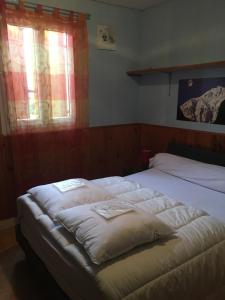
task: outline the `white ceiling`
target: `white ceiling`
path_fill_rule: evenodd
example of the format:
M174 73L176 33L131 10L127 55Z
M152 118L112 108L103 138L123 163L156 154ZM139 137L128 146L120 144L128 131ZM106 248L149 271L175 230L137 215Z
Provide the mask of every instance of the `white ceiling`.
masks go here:
M150 7L158 4L165 1L169 1L167 0L91 0L93 1L100 2L108 4L116 5L126 7L138 9L142 10L146 9Z

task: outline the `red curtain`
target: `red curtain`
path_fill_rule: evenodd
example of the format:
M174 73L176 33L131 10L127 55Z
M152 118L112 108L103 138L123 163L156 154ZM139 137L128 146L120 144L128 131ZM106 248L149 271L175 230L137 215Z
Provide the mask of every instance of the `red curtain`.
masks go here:
M78 164L74 164L73 148L83 144L85 135L81 134L88 125L88 45L86 15L82 14L76 15L72 12L68 17L60 15L60 11L56 8L52 14L45 13L41 5L37 5L36 11L26 9L21 0L17 7L8 5L2 0L0 6L1 20L0 18L1 60L2 71L1 82L2 86L1 101L2 110L1 117L2 133L11 139L7 151L11 151L14 178L17 196L33 185L44 183L80 175L82 167Z

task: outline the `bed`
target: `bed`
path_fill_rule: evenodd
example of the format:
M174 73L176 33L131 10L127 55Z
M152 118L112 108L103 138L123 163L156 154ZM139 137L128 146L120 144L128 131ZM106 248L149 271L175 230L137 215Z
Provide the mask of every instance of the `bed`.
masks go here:
M141 245L99 265L94 264L90 259L85 250L63 226L48 216L29 193L18 198L18 215L17 238L28 257L32 257L48 271L62 290L60 298L92 300L137 300L202 299L224 299L225 275L225 195L222 185L222 191L194 182L153 166L148 170L127 176L125 180L137 183L143 188L159 191L174 201L170 209L172 213L168 217L176 229L175 234L167 239ZM183 205L179 206L180 202L194 209L182 214L178 212L186 210ZM180 154L181 149L176 146L169 149L174 154Z

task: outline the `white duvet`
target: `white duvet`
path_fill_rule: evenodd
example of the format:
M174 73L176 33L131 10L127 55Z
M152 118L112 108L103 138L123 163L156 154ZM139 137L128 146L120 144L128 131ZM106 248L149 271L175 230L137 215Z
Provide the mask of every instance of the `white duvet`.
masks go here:
M209 216L203 211L193 209L171 199L160 193L147 188L143 188L135 184L131 184L119 177L93 181L93 183L103 187L107 191L116 199L125 201L140 206L148 206L152 213L176 231L175 237L166 241L152 244L152 243L139 247L107 263L97 270L95 277L98 283L99 288L103 291L107 299L114 300L170 300L180 299L185 300L196 299L203 299L208 295L225 284L225 225L214 218ZM65 248L68 248L68 244L65 244Z
M137 183L125 180L121 177L114 177L106 178L89 181L85 179L79 179L79 181L84 184L81 187L72 189L66 192L61 192L56 186L56 184L60 184L60 182L56 183L37 186L28 190L28 192L37 203L43 210L47 214L54 220L55 220L57 214L63 210L85 204L108 200L112 198L114 195L118 195L124 193L128 191L132 191L137 189L141 186Z

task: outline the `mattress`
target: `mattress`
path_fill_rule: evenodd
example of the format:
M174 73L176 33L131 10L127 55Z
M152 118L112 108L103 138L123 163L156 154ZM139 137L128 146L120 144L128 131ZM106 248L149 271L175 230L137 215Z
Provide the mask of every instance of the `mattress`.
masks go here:
M192 237L185 226L180 230L178 237L165 242L145 245L141 246L118 258L99 266L92 264L86 254L65 229L52 221L27 194L18 199L19 221L23 233L33 249L45 264L58 283L71 299L77 299L78 294L83 295L84 299L134 300L191 299L203 299L211 293L225 285L225 241L221 239L213 241L206 248L202 247L201 253L189 257L185 261L178 259L182 252L188 251L189 240L192 244ZM176 200L191 204L198 208L211 212L216 217L225 221L224 215L220 212L223 208L224 194L209 190L195 185L159 171L153 169L129 176L126 178L134 180L147 187L151 187L164 193ZM191 199L192 192L196 197L197 203ZM186 238L186 245L182 245L182 237ZM205 220L201 219L198 225L202 226ZM224 231L218 234L224 235ZM189 195L187 198L187 190Z

